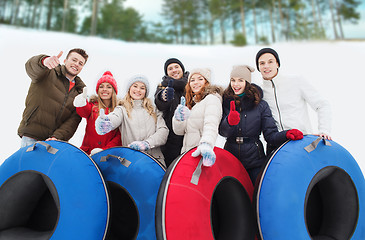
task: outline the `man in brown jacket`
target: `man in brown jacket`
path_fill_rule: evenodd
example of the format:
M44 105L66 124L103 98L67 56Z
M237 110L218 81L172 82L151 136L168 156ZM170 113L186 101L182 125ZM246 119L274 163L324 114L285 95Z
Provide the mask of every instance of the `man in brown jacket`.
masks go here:
M64 65L60 65L60 58L63 52L62 51L56 56L38 55L29 59L25 65L27 74L31 78L31 82L25 104L26 105L20 125L18 129L18 135L22 138L21 143L21 148L30 145L37 141L52 140L61 140L68 141L74 134L81 120L73 104L74 97L81 93L86 84L77 76L81 71L88 58L88 56L84 50L80 49L71 49L64 60Z

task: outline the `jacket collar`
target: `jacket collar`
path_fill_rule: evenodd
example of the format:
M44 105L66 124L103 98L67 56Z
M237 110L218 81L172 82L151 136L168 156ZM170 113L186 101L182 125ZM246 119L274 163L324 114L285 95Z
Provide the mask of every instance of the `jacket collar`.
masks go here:
M65 65L60 65L55 68L56 75L59 77L65 77L63 78L67 79L66 74L66 70ZM82 89L85 85L81 79L80 77L76 76L74 79L76 89L81 90L79 89L83 90Z

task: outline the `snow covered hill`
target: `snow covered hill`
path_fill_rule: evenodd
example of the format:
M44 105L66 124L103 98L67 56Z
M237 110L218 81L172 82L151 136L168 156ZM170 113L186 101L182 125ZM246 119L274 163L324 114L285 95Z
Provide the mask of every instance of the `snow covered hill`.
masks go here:
M177 57L183 62L187 70L197 67L208 67L212 69L213 75L213 82L224 87L228 85L230 71L233 65L242 64L248 64L255 67L255 55L263 46L236 47L219 45L213 46L174 45L136 43L129 43L113 40L107 40L94 37L86 37L62 33L47 32L11 27L0 24L0 64L2 88L3 92L0 96L2 104L2 113L0 117L0 127L2 131L0 139L0 163L16 151L20 144L20 139L17 135L17 130L24 107L24 103L30 81L25 72L24 64L31 56L43 53L56 56L61 50L65 52L61 58L62 62L69 49L76 47L84 48L90 56L80 76L89 87L89 95L94 93L96 82L105 70L110 70L118 81L119 97L124 97L126 80L134 74L144 74L149 78L151 87L150 97L153 97L154 90L163 75L163 64L168 57ZM365 152L361 151L363 139L365 132L363 115L365 117L362 94L365 84L365 78L363 74L365 51L365 41L359 42L326 42L299 42L277 43L270 46L278 51L281 62L281 71L296 74L303 76L313 83L323 96L329 100L332 106L332 136L334 140L346 148L358 162L364 173L365 169ZM84 133L85 121L83 121L71 141L75 146L80 146ZM253 82L260 84L259 74L256 70ZM316 129L316 116L312 113L312 125ZM216 144L221 147L224 141L220 139Z

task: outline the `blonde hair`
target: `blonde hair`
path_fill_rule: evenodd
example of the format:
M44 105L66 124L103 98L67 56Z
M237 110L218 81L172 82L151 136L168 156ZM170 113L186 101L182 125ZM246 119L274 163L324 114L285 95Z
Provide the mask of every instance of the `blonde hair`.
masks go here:
M118 105L124 106L127 112L128 117L131 118L131 112L133 108L133 100L129 92L129 90L122 100L118 101ZM150 115L154 118L155 122L157 122L157 115L153 106L152 102L149 98L145 97L144 97L142 101L142 106L148 113Z

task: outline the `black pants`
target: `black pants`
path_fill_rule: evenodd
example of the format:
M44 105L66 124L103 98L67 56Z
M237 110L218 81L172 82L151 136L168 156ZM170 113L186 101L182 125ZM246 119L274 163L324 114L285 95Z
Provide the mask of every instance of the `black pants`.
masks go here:
M181 154L181 150L183 143L183 136L171 135L170 134L165 145L161 146L161 150L164 156L164 159L166 166L167 169L171 163Z

